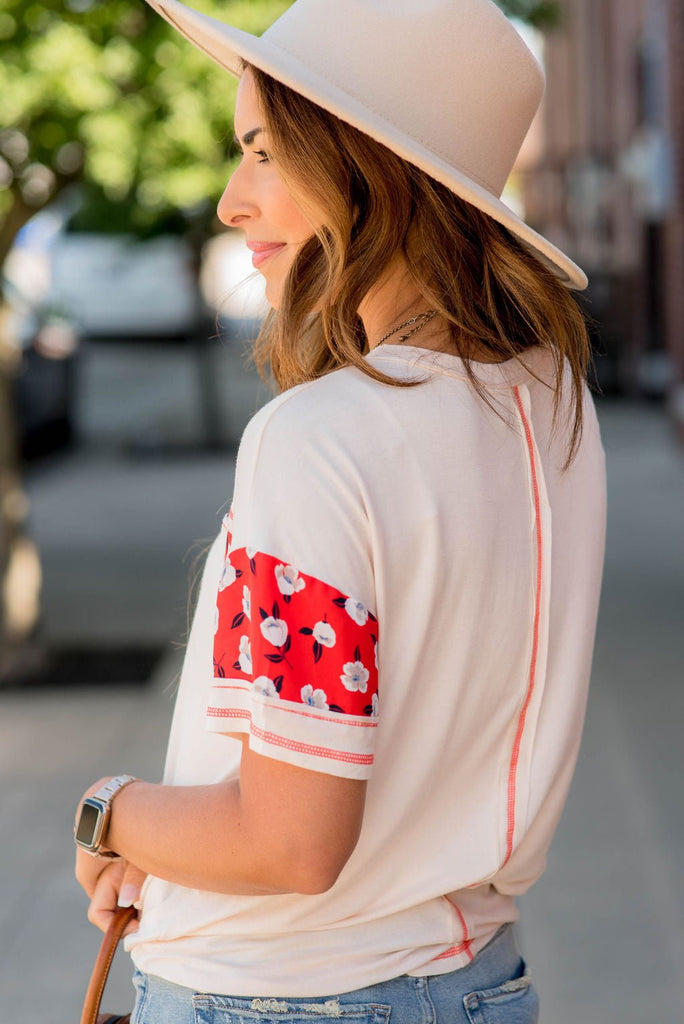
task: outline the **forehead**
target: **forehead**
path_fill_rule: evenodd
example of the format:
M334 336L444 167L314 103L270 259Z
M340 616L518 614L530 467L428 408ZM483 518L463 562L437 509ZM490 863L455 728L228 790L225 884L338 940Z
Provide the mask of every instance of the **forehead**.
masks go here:
M246 69L239 80L236 99L234 118L237 133L242 134L258 126L261 113L253 76L250 69Z

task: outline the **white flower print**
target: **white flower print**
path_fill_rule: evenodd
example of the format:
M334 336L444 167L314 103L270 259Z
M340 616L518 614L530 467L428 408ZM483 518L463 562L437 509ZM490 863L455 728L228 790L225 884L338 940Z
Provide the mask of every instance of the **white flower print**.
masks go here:
M372 717L378 717L379 711L379 702L377 693L372 694L372 702L371 700L372 708Z
M311 706L324 710L328 710L327 696L325 692L321 689L314 690L312 685L308 684L301 689L301 696L302 702Z
M374 644L374 662L376 670L379 668L378 659L378 645L377 640Z
M215 635L218 632L219 624L219 611L218 606L215 606L214 613L214 629L213 631Z
M243 612L246 617L251 619L251 594L248 586L243 584L243 599L242 604Z
M364 625L368 618L368 610L361 602L349 596L345 603L345 609L351 618L359 625Z
M367 692L367 684L369 677L369 672L360 661L344 663L343 670L344 674L340 676L341 681L347 690L352 691L359 691L363 693Z
M225 560L220 581L219 582L218 591L222 591L234 583L237 577L236 571L230 560L228 555Z
M239 654L239 663L241 670L247 674L252 674L252 667L251 644L248 636L242 635L240 639Z
M324 647L331 648L336 644L336 633L332 626L328 623L323 621L318 621L313 628L313 635L315 640Z
M283 620L269 616L261 622L260 627L263 637L275 647L282 647L286 642L288 635L288 628L287 623Z
M279 694L273 681L268 676L259 676L254 680L253 689L262 696L274 698L279 698Z
M305 581L300 578L298 570L294 566L278 564L275 568L275 574L279 590L284 596L289 596L302 590L305 586Z

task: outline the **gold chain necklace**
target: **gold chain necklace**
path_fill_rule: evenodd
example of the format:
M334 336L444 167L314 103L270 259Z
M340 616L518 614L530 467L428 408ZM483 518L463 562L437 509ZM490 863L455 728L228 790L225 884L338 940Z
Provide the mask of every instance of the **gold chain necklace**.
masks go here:
M411 328L406 332L396 340L401 343L405 341L429 323L437 314L438 310L431 310L416 315L394 328L378 341L378 345L382 344L399 332L407 328Z

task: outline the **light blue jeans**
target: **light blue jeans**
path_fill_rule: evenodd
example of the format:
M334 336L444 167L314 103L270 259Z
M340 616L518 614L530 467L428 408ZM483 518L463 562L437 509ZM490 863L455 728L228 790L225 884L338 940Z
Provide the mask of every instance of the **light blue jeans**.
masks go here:
M449 973L416 978L407 975L350 992L315 998L286 998L233 997L200 993L136 971L134 978L137 996L131 1024L336 1024L482 1024L534 1024L538 1019L538 997L516 945L512 926L506 924L467 967Z

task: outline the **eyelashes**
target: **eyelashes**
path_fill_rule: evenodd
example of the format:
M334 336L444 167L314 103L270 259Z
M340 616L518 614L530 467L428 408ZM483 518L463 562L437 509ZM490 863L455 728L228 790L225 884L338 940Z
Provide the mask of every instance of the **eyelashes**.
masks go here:
M258 158L257 163L264 164L270 162L270 159L267 152L263 150L249 150ZM245 152L242 147L234 143L233 146L234 151L242 158L245 156Z

